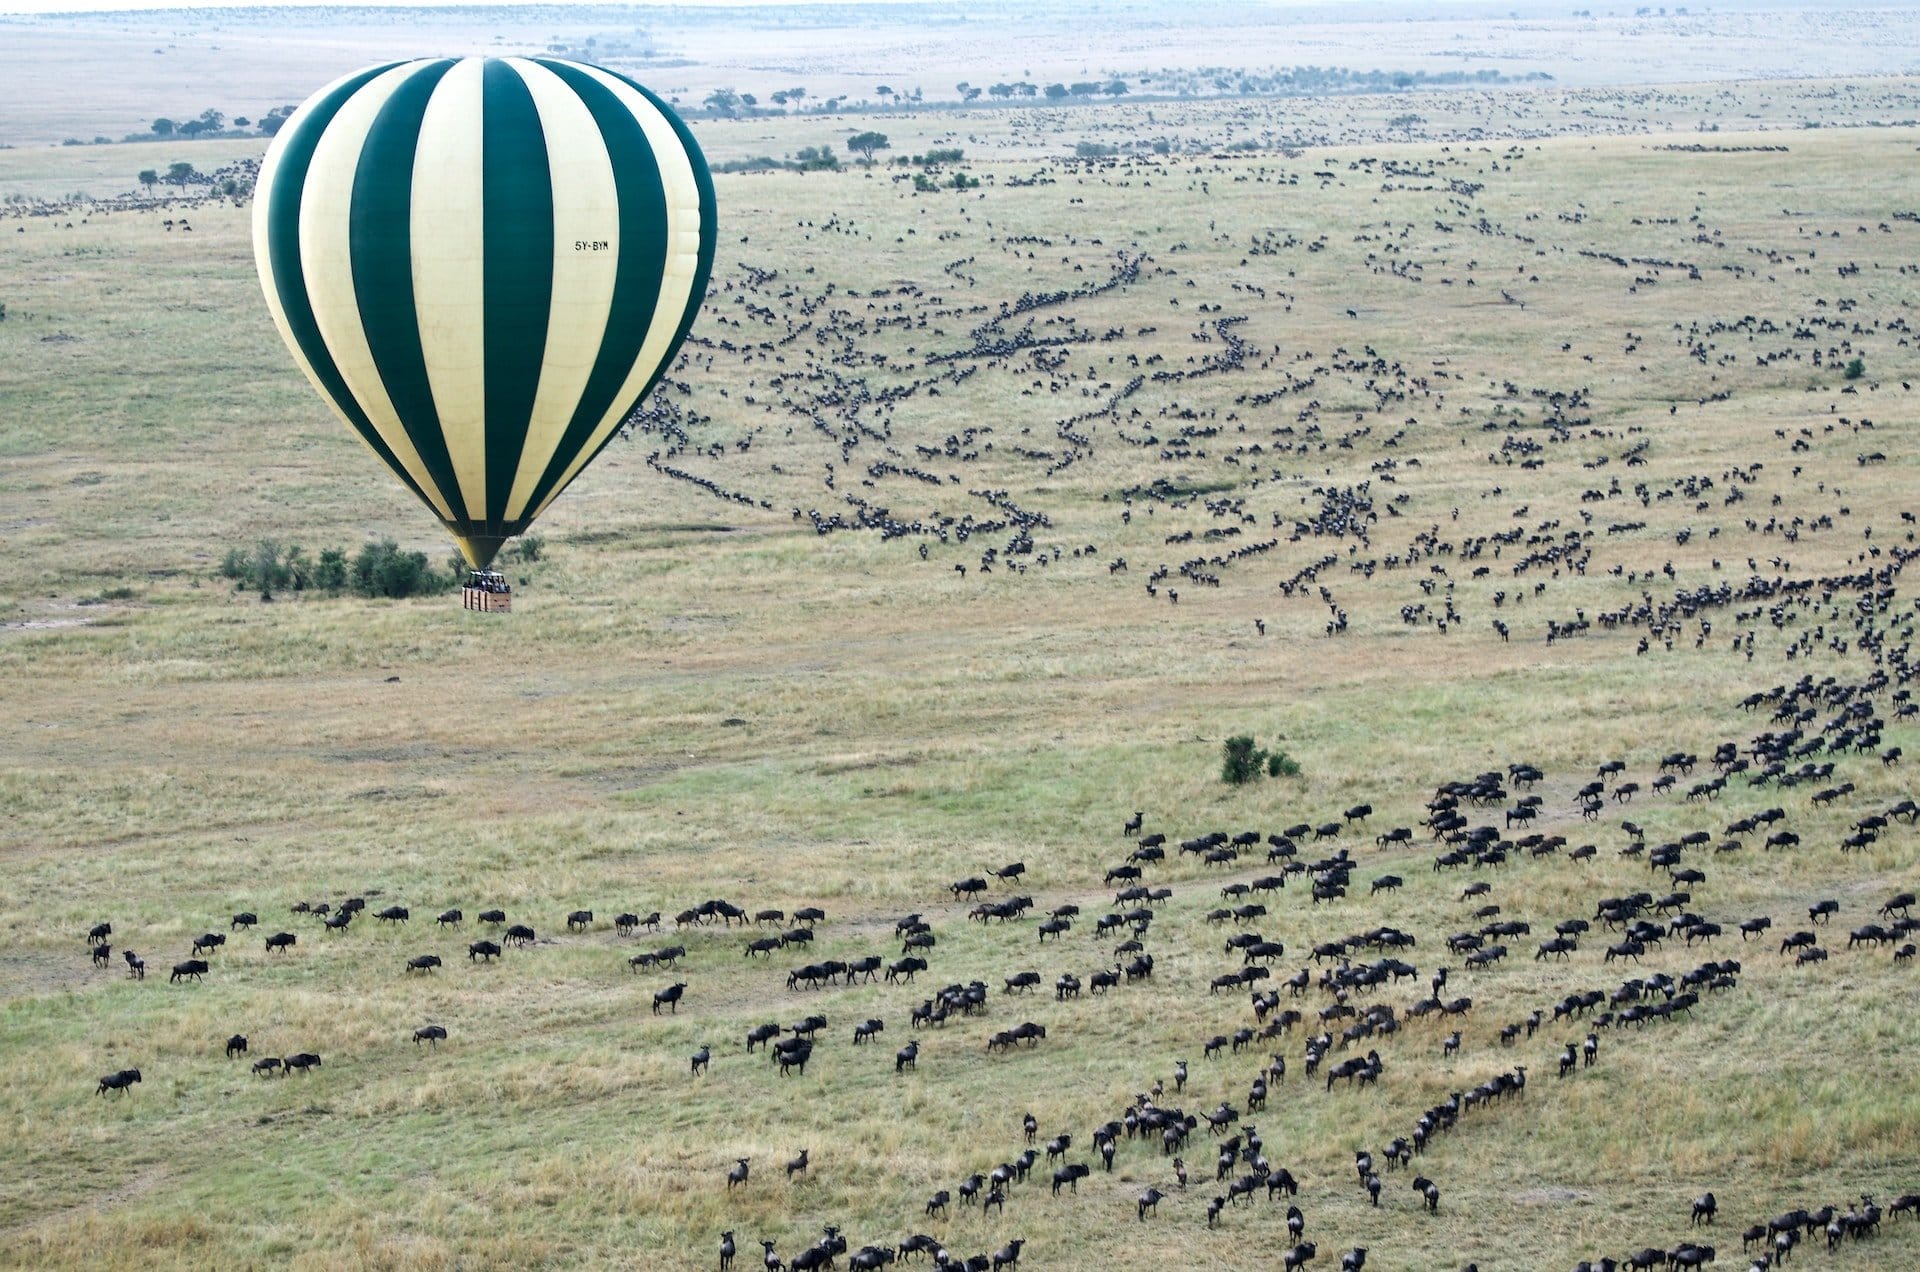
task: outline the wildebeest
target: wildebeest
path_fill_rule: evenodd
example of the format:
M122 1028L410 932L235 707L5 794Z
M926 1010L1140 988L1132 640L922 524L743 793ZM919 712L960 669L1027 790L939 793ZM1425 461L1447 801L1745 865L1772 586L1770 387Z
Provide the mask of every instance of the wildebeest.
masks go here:
M279 932L265 938L265 950L270 953L282 951L297 944L297 934L286 932Z
M675 983L654 993L652 999L652 1014L658 1015L658 1009L663 1003L669 1005L671 1014L677 1014L677 1003L681 1000L687 983Z
M410 914L406 906L393 905L385 908L375 914L376 919L385 922L409 922Z
M142 1081L140 1070L136 1068L118 1071L100 1078L96 1092L97 1095L103 1095L110 1090L125 1093L132 1085Z
M407 961L407 972L420 971L430 973L435 969L443 966L441 956L428 954L413 957Z
M490 940L481 940L470 943L469 948L469 956L470 962L475 960L488 961L500 956L502 952L501 946Z
M190 959L175 964L172 969L170 977L170 983L176 982L185 977L197 980L210 969L207 962L197 959Z
M231 1059L238 1055L244 1055L248 1050L248 1039L244 1035L234 1034L227 1041L225 1050L226 1058Z
M413 1034L413 1040L417 1046L424 1041L429 1043L432 1048L437 1049L437 1042L446 1039L448 1035L445 1028L436 1024L430 1024L416 1029Z
M321 1057L312 1053L298 1053L286 1058L284 1062L285 1070L289 1074L295 1071L300 1071L303 1075L311 1068L322 1067Z

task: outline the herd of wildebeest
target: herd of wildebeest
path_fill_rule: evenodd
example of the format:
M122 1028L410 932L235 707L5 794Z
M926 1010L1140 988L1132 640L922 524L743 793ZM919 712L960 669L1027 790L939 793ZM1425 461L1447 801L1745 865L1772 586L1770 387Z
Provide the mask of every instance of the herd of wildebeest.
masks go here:
M967 1217L1032 1213L1115 1169L1148 1182L1115 1211L1125 1222L1259 1227L1285 1268L1366 1268L1367 1248L1338 1249L1308 1212L1337 1189L1417 1223L1451 1208L1446 1138L1504 1118L1660 1032L1734 1008L1756 960L1814 978L1872 959L1916 974L1913 891L1838 889L1803 906L1739 908L1716 884L1780 856L1842 861L1912 843L1920 802L1862 795L1903 772L1894 733L1919 715L1903 569L1917 555L1915 514L1868 506L1850 482L1877 482L1903 419L1910 327L1895 294L1920 267L1871 265L1874 299L1855 260L1920 243L1920 215L1898 205L1840 218L1784 209L1763 234L1720 225L1692 194L1627 229L1589 230L1604 201L1490 212L1485 196L1540 159L1538 147L1505 142L1373 155L1161 158L1035 164L974 202L925 202L911 222L849 211L792 226L795 259L846 259L913 239L948 258L910 278L829 280L810 266L724 265L683 360L630 424L653 470L755 516L829 535L874 534L961 591L1069 574L1132 589L1184 619L1222 592L1258 590L1295 629L1332 643L1387 629L1537 650L1628 640L1638 654L1715 658L1731 726L1573 765L1518 760L1425 790L1357 792L1291 824L1200 826L1134 811L1105 870L1068 871L1040 850L929 892L913 914L831 915L816 905L721 899L518 911L351 895L304 901L277 923L250 912L205 916L205 934L160 959L173 993L222 974L240 940L264 942L248 977L372 925L420 936L393 963L394 976L510 976L560 942L609 947L606 972L635 984L649 1016L701 1018L706 988L745 977L792 1008L690 1052L687 1082L734 1064L800 1085L817 1048L844 1046L882 1081L917 1082L1059 1046L1064 1003L1127 993L1203 950L1214 970L1180 983L1217 1022L1138 1074L1133 1098L1067 1127L1008 1117L1005 1140L867 1244L832 1226L803 1247L719 1233L722 1272L756 1243L765 1269L875 1268L924 1257L938 1269L998 1272L1045 1259L1045 1236L986 1242ZM1714 1193L1673 1197L1669 1224L1641 1247L1594 1252L1575 1272L1698 1268L1727 1259L1734 1225L1752 1269L1792 1267L1808 1247L1847 1247L1920 1210L1920 1179L1888 1178L1858 1198L1820 1197L1723 1225ZM1528 384L1468 348L1437 357L1342 304L1321 271L1364 272L1426 302L1469 289L1521 338L1567 284L1625 307L1626 325L1539 347ZM1408 1116L1388 1143L1354 1143L1351 1175L1297 1171L1259 1133L1271 1099L1328 1099L1337 1087L1392 1098L1396 1077L1478 1051L1499 1056L1500 1071ZM1019 198L1123 202L1148 186L1219 209L1203 237L1162 243L1084 213L1049 235L1010 233L994 211ZM1812 378L1827 386L1792 426L1758 428L1735 462L1690 455L1689 419L1716 428L1753 393ZM206 1049L269 1079L322 1070L322 1057L234 1020ZM1270 210L1257 225L1229 219L1253 204L1341 197L1369 191L1366 217L1332 235ZM835 1158L811 1144L775 1164L718 1155L712 1186L749 1195L775 1170L797 1185ZM1508 959L1538 963L1559 977L1555 994L1485 1020ZM144 980L153 943L103 919L87 936L94 962ZM1102 495L1097 531L1062 491L1116 453L1139 480ZM956 930L1005 959L991 980L941 965ZM1717 140L1699 162L1790 164L1792 147ZM1456 448L1474 455L1478 497L1428 482ZM458 1020L422 1020L396 1047L462 1046ZM1583 900L1549 915L1518 881L1549 875ZM1687 294L1705 282L1750 290L1743 309L1702 311ZM836 1011L835 992L875 982L886 996L881 1015ZM1458 920L1432 931L1395 916L1415 891ZM1338 938L1289 939L1304 914L1341 917ZM138 1067L100 1076L98 1094L137 1097ZM1031 405L1031 419L969 407L976 392Z
M1662 775L1732 777L1806 796L1797 812L1851 798L1841 768L1899 762L1880 742L1883 714L1912 715L1905 658L1858 681L1808 677L1753 693L1741 705L1767 727L1713 747L1705 763L1691 750L1668 751L1650 774L1651 800L1691 801L1701 828L1658 843L1624 817L1585 843L1527 827L1551 810L1539 788L1563 777L1566 825L1583 830L1606 809L1626 809L1641 787L1624 760L1607 759L1585 774L1553 775L1526 761L1439 784L1417 824L1374 831L1372 804L1270 831L1149 832L1140 812L1125 821L1128 850L1102 876L1111 893L1088 893L1092 879L1061 881L1078 899L1046 905L1016 890L1030 879L1024 861L953 881L939 907L898 917L891 926L866 924L868 954L795 963L784 974L795 1015L704 1044L688 1058L690 1080L761 1053L780 1076L802 1081L815 1048L842 1030L857 1049L888 1030L885 1016L833 1023L827 991L881 979L909 991L921 974L937 977L939 926L978 923L996 933L1011 967L996 986L978 979L901 997L893 1074L919 1073L925 1040L939 1036L938 1065L963 1062L950 1030L978 1020L973 1045L1001 1054L1047 1045L1046 1024L1012 1020L1049 979L1027 962L1053 956L1055 1002L1114 993L1155 976L1156 925L1184 908L1189 920L1172 940L1217 942L1229 966L1205 985L1210 1000L1226 993L1243 1023L1191 1043L1212 1078L1242 1094L1189 1105L1190 1057L1141 1078L1138 1095L1092 1126L1044 1129L1030 1113L1010 1132L1006 1155L927 1197L921 1220L949 1221L957 1208L997 1212L1040 1179L1056 1197L1125 1153L1152 1183L1134 1201L1135 1220L1146 1223L1170 1197L1205 1196L1204 1225L1230 1224L1241 1210L1286 1201L1284 1268L1303 1268L1316 1259L1299 1178L1270 1158L1253 1118L1289 1080L1322 1090L1390 1084L1392 1069L1459 1055L1476 1006L1468 986L1532 943L1534 959L1576 966L1588 986L1502 1022L1478 1044L1511 1050L1540 1035L1551 1044L1553 1081L1572 1081L1649 1028L1678 1028L1739 986L1744 961L1768 957L1811 969L1829 955L1913 963L1916 895L1906 890L1854 907L1823 897L1800 913L1736 913L1711 905L1713 874L1750 854L1862 851L1920 819L1913 800L1862 810L1836 844L1803 843L1784 805L1710 827L1718 785L1696 781L1687 795ZM807 954L832 921L820 907L760 908L712 898L675 912L554 913L565 936L639 943L608 970L702 969L651 991L651 1014L699 1008L701 978L731 976L741 961ZM1420 1112L1391 1143L1356 1148L1352 1181L1371 1203L1436 1213L1443 1207L1445 1154L1427 1155L1440 1137L1526 1103L1530 1066L1521 1062ZM1804 1241L1836 1245L1873 1239L1883 1218L1920 1214L1920 1196L1888 1180L1887 1198L1794 1209L1747 1227L1742 1245L1759 1269L1788 1265ZM1507 876L1528 869L1593 870L1600 854L1644 863L1651 887L1606 896L1545 926L1503 916ZM766 1269L876 1268L922 1252L941 1268L1014 1268L1026 1243L966 1256L928 1232L852 1249L836 1226L813 1244L783 1255L763 1241ZM266 958L299 957L301 940L350 940L355 924L411 925L411 908L395 902L372 912L358 896L291 906L306 931L276 931L261 941ZM474 974L555 943L522 914L439 910L435 931L484 927L463 949ZM1713 1227L1719 1206L1711 1192L1692 1201L1687 1239L1581 1263L1577 1269L1696 1269L1718 1256L1694 1229ZM1459 931L1417 934L1386 921L1396 894L1415 886L1439 890L1462 910ZM1359 921L1349 934L1296 950L1272 933L1289 906L1350 908ZM197 937L167 979L178 986L211 976L230 940L264 925L244 911ZM1421 840L1433 844L1425 879L1362 866L1364 855L1391 852L1403 872ZM421 951L396 958L395 975L441 975L458 948ZM318 1054L252 1057L254 1073L280 1077L321 1067ZM255 1054L245 1031L206 1044L236 1062ZM96 965L114 962L110 921L87 933ZM126 1093L142 1079L137 1067L101 1076L97 1091ZM750 1156L723 1172L726 1191L755 1186ZM423 1022L410 1041L436 1048L451 1035L444 1024ZM806 1147L783 1165L789 1181L814 1165ZM145 978L145 958L120 949L128 976ZM1366 1249L1341 1252L1342 1269L1364 1268ZM722 1267L734 1260L735 1233L722 1237ZM1867 604L1868 627L1897 616ZM662 942L669 930L700 943Z

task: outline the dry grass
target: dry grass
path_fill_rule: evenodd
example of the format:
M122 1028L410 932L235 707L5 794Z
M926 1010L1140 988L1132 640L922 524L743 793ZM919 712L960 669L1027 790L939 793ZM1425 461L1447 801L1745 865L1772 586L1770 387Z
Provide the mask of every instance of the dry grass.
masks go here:
M1546 769L1551 827L1604 846L1595 862L1518 864L1494 883L1507 913L1542 926L1659 877L1612 852L1630 815L1658 841L1782 802L1808 846L1791 857L1757 848L1709 861L1696 909L1722 922L1769 912L1789 930L1808 901L1843 900L1837 931L1919 878L1911 830L1850 859L1834 848L1848 822L1907 793L1903 769L1840 761L1860 793L1831 811L1739 782L1712 808L1642 797L1593 828L1569 819L1571 793L1601 759L1620 755L1643 785L1660 755L1755 733L1738 699L1804 673L1859 678L1858 646L1786 659L1784 631L1714 613L1706 647L1633 652L1637 629L1545 644L1547 618L1610 609L1786 555L1796 578L1852 568L1868 524L1891 547L1911 506L1914 355L1901 325L1919 289L1906 130L1796 132L1788 154L1685 154L1658 140L1544 141L1510 152L1455 144L1099 168L993 161L983 198L915 197L883 176L722 178L723 266L699 330L706 342L757 340L744 306L767 305L780 323L832 279L845 325L897 305L925 326L858 333L869 384L903 383L1022 291L1070 288L1104 275L1120 248L1154 259L1132 288L1037 314L1128 337L1076 347L1057 371L1022 356L892 412L891 440L913 462L962 480L938 491L897 475L858 485L876 447L852 455L794 421L766 364L697 349L678 401L700 419L670 463L766 500L770 510L723 504L644 462L658 433L615 446L553 511L515 613L480 623L443 599L395 604L233 595L214 568L228 544L392 536L441 551L428 523L309 398L258 308L244 211L196 212L190 239L156 213L7 229L0 287L0 1260L29 1266L706 1266L724 1228L791 1252L825 1223L896 1242L930 1191L1012 1156L1031 1108L1047 1129L1084 1132L1187 1056L1191 1106L1239 1102L1253 1063L1201 1061L1199 1046L1246 1018L1204 981L1229 966L1204 918L1220 880L1187 861L1154 931L1156 979L1104 1000L1013 1004L927 1034L919 1072L896 1079L887 1063L927 985L786 993L794 957L749 964L723 931L686 934L690 990L678 1017L646 1009L665 974L630 975L607 919L724 895L751 907L824 906L814 958L890 952L891 918L921 909L936 923L933 985L1025 969L1050 980L1107 963L1085 928L1037 949L1030 926L966 924L945 885L988 864L1024 859L1042 904L1108 900L1099 880L1135 807L1173 835L1322 819L1373 802L1376 828L1411 824L1438 782L1529 757ZM1648 1242L1673 1244L1691 1194L1720 1194L1722 1264L1737 1226L1792 1205L1892 1195L1920 1181L1911 968L1837 949L1830 964L1798 971L1755 943L1741 982L1694 1021L1603 1038L1603 1064L1555 1083L1553 1029L1510 1053L1499 1026L1574 989L1617 982L1590 949L1569 965L1516 964L1455 976L1476 1002L1467 1048L1444 1064L1430 1024L1383 1045L1389 1073L1377 1092L1323 1092L1296 1077L1259 1119L1271 1155L1303 1181L1310 1236L1374 1251L1369 1267L1546 1268ZM1400 553L1431 525L1452 541L1594 516L1594 563L1583 577L1540 568L1515 581L1512 547L1469 564L1325 575L1352 627L1342 638L1312 588L1288 597L1277 583L1345 543L1306 537L1184 588L1177 608L1143 590L1152 568L1216 550L1198 536L1231 520L1197 502L1135 500L1129 524L1117 492L1160 478L1243 497L1256 522L1224 547L1266 536L1320 483L1406 495L1358 556ZM1270 1265L1283 1232L1274 1209L1201 1228L1209 1188L1163 1207L1161 1221L1125 1221L1144 1182L1166 1183L1161 1160L1137 1145L1073 1200L1020 1189L1002 1217L936 1227L958 1250L1028 1237L1034 1267ZM815 533L789 509L843 510L849 488L906 518L991 512L966 491L1003 488L1052 524L1034 535L1059 561L982 575L982 547ZM1422 972L1469 922L1459 877L1359 845L1361 881L1398 869L1410 882L1391 902L1309 907L1291 889L1266 925L1293 949L1390 920L1419 934ZM1419 1109L1516 1061L1534 1066L1526 1104L1478 1113L1423 1162L1446 1192L1436 1220L1396 1176L1373 1212L1350 1182L1351 1151L1405 1132ZM1054 447L1083 388L1220 352L1210 324L1244 314L1269 367L1152 384L1062 472L1013 452ZM201 930L251 908L301 945L270 959L248 936L197 986L167 986L164 969ZM430 927L439 908L501 906L551 939L489 967ZM804 1080L737 1052L748 1026L822 1010L833 1023ZM1220 741L1236 731L1281 741L1304 773L1232 792L1217 782ZM338 938L287 914L293 902L356 894L416 917L403 930L363 920ZM1690 324L1840 316L1860 329L1796 341L1708 334L1699 362ZM137 984L87 967L81 933L103 917L159 973ZM1807 361L1756 367L1753 355L1849 340L1870 374L1850 394ZM256 1082L219 1045L246 1032L258 1052L325 1056L309 1077ZM1908 1266L1920 1255L1914 1224L1828 1261L1838 1269ZM1184 459L1118 436L1193 419L1228 429ZM1447 570L1465 620L1443 635L1401 606ZM1551 441L1533 386L1584 392L1568 441ZM966 424L992 423L996 448L972 461L920 458ZM1031 1017L1051 1038L1033 1053L986 1057L987 1032ZM1381 401L1374 355L1425 380L1429 395ZM93 1078L125 1064L146 1080L126 1098L94 1096ZM1541 442L1536 470L1488 461L1509 435ZM1792 544L1743 522L1830 515ZM1689 476L1712 476L1706 506L1652 496ZM437 1052L414 1048L410 1029L433 1018L451 1029ZM753 1186L726 1197L719 1173L752 1155ZM849 1025L887 1021L881 1047L854 1051ZM1314 386L1252 406L1244 397L1317 372ZM1626 269L1578 253L1701 261ZM1765 463L1731 509L1731 464ZM799 1146L817 1161L789 1186L777 1170ZM779 268L781 281L750 294L742 264ZM599 914L592 932L569 936L561 920L577 906ZM430 978L399 970L408 955L447 954ZM686 1054L711 1042L712 1074L692 1082ZM1729 657L1734 632L1756 627L1756 658ZM1604 504L1577 495L1618 475L1625 492ZM1255 234L1299 245L1249 256ZM1371 268L1422 263L1424 283Z

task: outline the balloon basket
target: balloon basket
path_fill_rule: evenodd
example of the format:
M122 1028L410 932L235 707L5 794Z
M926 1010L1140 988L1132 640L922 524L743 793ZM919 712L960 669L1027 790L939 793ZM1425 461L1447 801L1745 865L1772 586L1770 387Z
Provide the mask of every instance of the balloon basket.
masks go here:
M466 610L488 613L508 613L512 607L512 590L502 573L489 570L471 571L463 591L463 605Z

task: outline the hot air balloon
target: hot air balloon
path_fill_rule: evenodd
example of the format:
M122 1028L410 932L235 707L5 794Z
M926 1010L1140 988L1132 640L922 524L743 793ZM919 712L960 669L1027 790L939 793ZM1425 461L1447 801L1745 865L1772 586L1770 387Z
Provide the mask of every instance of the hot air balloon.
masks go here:
M715 248L715 197L705 160L685 124L649 90L602 68L547 58L419 59L364 69L328 85L302 105L280 130L261 167L253 223L256 262L269 310L296 362L345 422L447 527L476 572L487 567L508 538L523 532L602 449L676 356L704 296Z

